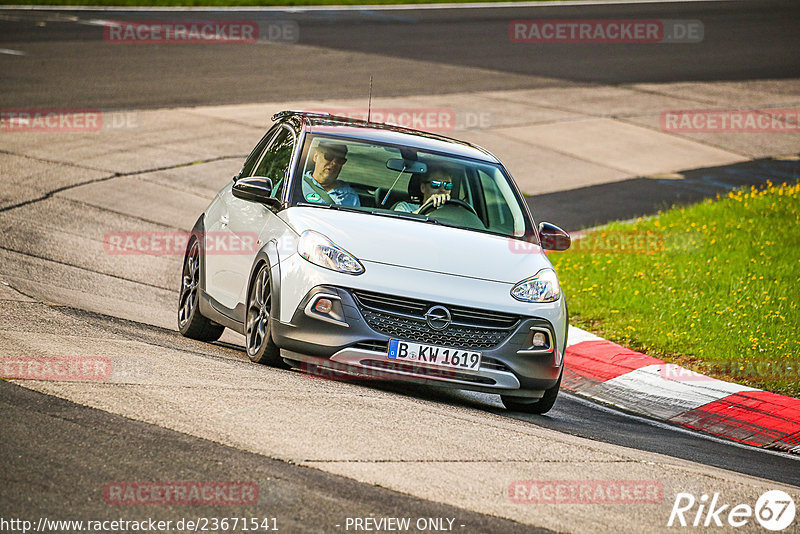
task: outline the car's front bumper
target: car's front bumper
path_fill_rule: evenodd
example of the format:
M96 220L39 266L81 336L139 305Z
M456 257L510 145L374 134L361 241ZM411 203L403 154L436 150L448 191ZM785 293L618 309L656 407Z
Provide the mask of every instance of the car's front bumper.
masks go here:
M454 332L434 332L420 317L389 312L364 303L365 292L321 284L310 290L300 302L288 323L275 320L272 326L272 335L284 358L298 362L309 371L332 370L369 378L434 384L459 388L535 398L557 383L563 364L564 333L567 325L555 325L548 318L496 312L504 317L514 315L516 319L499 326L480 326L480 317L474 325L466 327L453 326ZM481 368L476 371L461 370L396 360L388 357L387 346L390 338L476 350L482 353ZM320 314L313 309L318 298L326 298L334 303L332 314ZM544 349L531 346L533 332L546 332L549 346ZM490 323L495 312L487 311ZM566 314L557 316L566 323ZM459 307L468 313L469 308Z

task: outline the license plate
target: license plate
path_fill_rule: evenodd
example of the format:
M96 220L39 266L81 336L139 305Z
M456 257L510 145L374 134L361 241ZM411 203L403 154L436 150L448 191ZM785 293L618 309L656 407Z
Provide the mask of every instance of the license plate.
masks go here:
M481 352L435 346L392 339L389 343L388 356L391 359L406 361L427 365L475 371L480 370Z

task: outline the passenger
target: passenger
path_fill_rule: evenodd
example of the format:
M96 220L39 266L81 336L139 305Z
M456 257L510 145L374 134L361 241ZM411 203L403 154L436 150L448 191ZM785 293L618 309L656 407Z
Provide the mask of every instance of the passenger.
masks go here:
M418 175L413 176L409 184L409 192L411 196L411 202L399 202L392 208L396 211L418 213L422 207L431 202L435 208L444 204L450 197L453 186L453 180L450 174L445 168L437 166L429 165L427 173L420 178ZM421 201L419 204L414 201Z
M313 160L315 165L313 171L307 171L303 176L303 197L307 200L315 202L323 201L328 202L328 198L337 204L352 206L360 206L358 194L349 184L339 181L338 177L343 166L347 160L347 148L346 144L327 141L322 141L314 150Z

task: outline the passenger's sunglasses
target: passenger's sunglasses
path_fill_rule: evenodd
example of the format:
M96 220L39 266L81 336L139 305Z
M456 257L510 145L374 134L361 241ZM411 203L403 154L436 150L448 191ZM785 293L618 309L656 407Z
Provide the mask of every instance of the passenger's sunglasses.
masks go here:
M327 152L323 152L322 154L325 160L329 162L332 161L340 165L343 165L347 160L345 157L341 156L337 156L331 153Z
M443 187L448 191L452 190L453 186L453 182L446 182L439 180L430 180L430 181L425 182L429 184L432 189L439 189Z

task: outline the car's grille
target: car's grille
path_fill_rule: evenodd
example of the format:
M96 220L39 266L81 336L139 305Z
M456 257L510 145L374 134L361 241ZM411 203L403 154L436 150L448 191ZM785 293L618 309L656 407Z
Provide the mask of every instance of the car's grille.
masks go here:
M368 324L374 329L389 336L425 343L462 348L492 348L506 340L520 320L520 317L512 314L455 306L447 306L453 320L448 327L440 331L430 328L423 316L435 303L362 291L353 291L356 303Z

